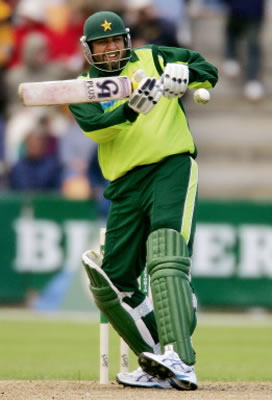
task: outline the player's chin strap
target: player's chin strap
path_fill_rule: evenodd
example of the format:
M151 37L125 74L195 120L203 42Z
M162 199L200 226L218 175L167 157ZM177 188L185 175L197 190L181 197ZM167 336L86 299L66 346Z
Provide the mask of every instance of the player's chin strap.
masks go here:
M178 353L180 357L187 365L191 365L195 363L195 353L192 346L191 337L196 325L196 307L190 283L190 267L191 263L185 241L179 232L171 229L160 229L149 234L147 245L147 268L150 275L152 296L159 334L160 344L162 348L167 349L171 348Z
M143 319L145 317L153 311L153 307L147 296L144 301L136 307L132 307L126 302L132 303L127 299L134 293L120 292L111 281L105 272L101 269L101 258L93 251L86 251L82 256L82 261L88 275L90 282L90 288L97 306L100 310L107 318L117 332L127 343L137 356L143 351L159 353L160 349L159 345L155 343L152 336ZM127 302L123 301L126 297Z

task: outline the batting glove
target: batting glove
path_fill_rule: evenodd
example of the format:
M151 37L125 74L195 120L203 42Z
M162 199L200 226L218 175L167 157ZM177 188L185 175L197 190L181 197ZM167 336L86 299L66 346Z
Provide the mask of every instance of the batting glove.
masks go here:
M163 89L161 81L160 81L155 78L146 77L141 80L136 90L132 94L128 103L129 107L135 111L139 113L146 114L151 111L160 99L163 93Z
M179 98L183 96L187 89L189 81L189 70L187 65L183 64L168 63L165 68L164 73L162 77L163 85L163 95L168 98L171 99L175 97Z

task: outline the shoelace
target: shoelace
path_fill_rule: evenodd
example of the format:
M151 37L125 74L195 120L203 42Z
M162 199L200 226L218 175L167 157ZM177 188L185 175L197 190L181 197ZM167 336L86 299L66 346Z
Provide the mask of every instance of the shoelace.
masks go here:
M164 358L163 361L164 362L167 364L168 364L169 359L171 363L169 366L172 368L178 367L178 369L185 373L191 373L193 371L192 367L188 366L180 360L175 360L176 356L175 358L172 358L168 356L169 357Z

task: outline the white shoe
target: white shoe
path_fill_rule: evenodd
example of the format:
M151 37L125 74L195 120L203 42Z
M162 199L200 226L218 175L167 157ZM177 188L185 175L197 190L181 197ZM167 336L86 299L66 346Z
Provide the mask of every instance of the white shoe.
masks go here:
M116 379L119 384L123 384L125 386L134 387L149 388L168 389L172 389L172 387L168 381L169 380L162 380L152 376L143 371L141 367L139 367L139 368L132 372L126 373L119 373L117 374Z
M264 88L261 82L260 82L256 80L252 80L247 82L244 88L244 94L247 99L251 101L257 101L261 100L264 96Z
M193 367L187 365L181 361L177 353L172 351L166 351L164 355L159 355L147 352L141 353L138 360L140 365L145 372L157 378L162 380L169 379L170 384L175 388L181 390L197 390L197 379Z

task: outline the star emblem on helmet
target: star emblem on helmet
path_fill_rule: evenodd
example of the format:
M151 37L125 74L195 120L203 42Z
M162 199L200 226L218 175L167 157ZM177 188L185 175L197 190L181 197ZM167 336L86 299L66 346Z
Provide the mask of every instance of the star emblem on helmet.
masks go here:
M100 25L104 28L104 32L109 31L107 30L112 30L112 26L111 28L112 22L108 22L107 20L104 20L104 23Z

